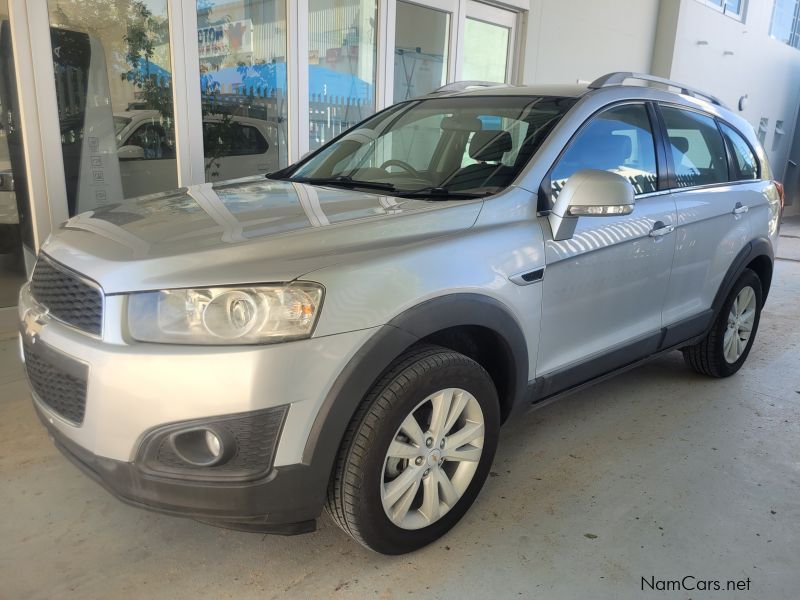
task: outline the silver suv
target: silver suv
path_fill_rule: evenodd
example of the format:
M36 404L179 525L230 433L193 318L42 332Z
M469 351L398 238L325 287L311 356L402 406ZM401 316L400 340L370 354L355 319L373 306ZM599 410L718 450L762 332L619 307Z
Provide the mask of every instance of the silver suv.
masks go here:
M445 90L382 110L290 168L268 175L144 197L76 216L50 237L19 300L22 350L37 412L62 453L126 503L227 527L281 533L310 532L324 508L351 537L379 552L393 554L417 550L448 532L470 507L490 471L501 423L521 412L665 352L680 349L690 367L713 378L733 375L742 365L752 345L770 285L783 196L751 126L708 94L647 76L616 72L583 87L477 87L464 91ZM680 94L658 89L653 82L679 88Z

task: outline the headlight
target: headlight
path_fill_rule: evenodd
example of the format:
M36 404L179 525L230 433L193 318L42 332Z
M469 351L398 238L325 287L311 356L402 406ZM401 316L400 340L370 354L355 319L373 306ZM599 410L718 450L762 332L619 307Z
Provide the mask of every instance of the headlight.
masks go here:
M128 304L128 330L134 339L145 342L210 345L270 343L310 337L322 303L323 289L320 285L306 282L282 285L269 285L257 287L182 289L130 294Z

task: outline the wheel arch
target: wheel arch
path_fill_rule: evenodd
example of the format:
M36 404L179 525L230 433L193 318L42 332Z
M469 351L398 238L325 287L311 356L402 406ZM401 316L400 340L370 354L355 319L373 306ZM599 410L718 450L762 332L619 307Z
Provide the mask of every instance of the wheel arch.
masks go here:
M733 286L740 276L744 269L749 268L756 272L762 284L762 299L766 300L771 283L774 259L774 253L770 241L765 238L758 238L751 241L743 247L734 259L725 275L714 299L712 306L715 318Z
M435 343L467 355L483 365L495 381L501 400L501 414L503 419L516 407L525 402L529 367L526 341L521 327L509 308L498 300L480 294L458 293L433 298L405 311L380 328L354 355L336 379L316 416L304 450L303 462L314 470L321 489L311 492L320 496L320 508L324 502L325 491L346 429L364 398L375 383L397 358L411 347L421 343Z

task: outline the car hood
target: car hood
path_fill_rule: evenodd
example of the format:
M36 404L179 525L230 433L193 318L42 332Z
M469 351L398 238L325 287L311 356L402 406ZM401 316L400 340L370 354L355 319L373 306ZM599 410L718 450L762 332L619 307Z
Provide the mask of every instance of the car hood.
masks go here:
M107 294L169 288L290 281L312 271L340 262L457 232L475 224L482 201L431 201L401 198L344 189L265 179L260 176L217 184L206 184L129 200L81 214L64 223L45 243L42 250L55 260L98 282Z

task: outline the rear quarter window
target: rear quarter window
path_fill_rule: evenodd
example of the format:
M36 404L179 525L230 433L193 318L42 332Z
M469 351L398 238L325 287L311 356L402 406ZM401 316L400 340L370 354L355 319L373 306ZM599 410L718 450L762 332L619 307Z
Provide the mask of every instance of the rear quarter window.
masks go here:
M755 180L759 178L758 169L758 163L754 151L741 134L729 126L724 123L720 123L720 127L731 149L733 157L733 162L731 176L731 180Z

